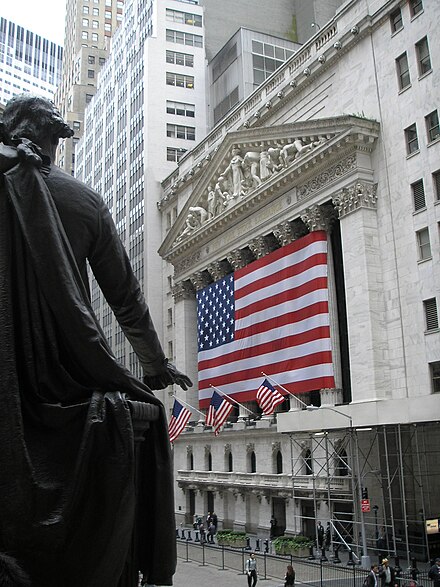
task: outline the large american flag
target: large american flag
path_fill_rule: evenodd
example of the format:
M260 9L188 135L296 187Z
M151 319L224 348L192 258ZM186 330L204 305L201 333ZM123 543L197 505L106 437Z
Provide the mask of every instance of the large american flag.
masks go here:
M215 435L219 434L221 426L225 423L234 406L225 396L221 396L218 392L214 390L211 399L206 418L206 425L213 427Z
M168 429L170 441L173 443L183 430L190 419L192 413L176 399L175 399L171 416Z
M265 372L294 394L324 388L334 388L334 382L328 309L327 268L327 240L325 231L315 231L279 249L197 292L199 397L200 407L205 408L209 405L213 385L238 401L253 401L261 381L261 373Z

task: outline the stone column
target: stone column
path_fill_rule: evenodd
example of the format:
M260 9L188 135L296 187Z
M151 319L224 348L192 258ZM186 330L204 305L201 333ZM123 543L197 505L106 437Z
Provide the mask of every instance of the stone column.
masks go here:
M325 397L326 403L334 406L341 397L341 393L336 393L336 390L340 391L342 384L342 378L340 354L340 343L335 278L335 272L331 242L331 233L333 224L337 217L335 210L331 205L315 205L305 210L301 217L304 223L308 226L310 231L323 230L327 233L327 242L328 300L330 331L335 387L334 393L335 397L331 398L328 394Z
M188 375L193 382L193 387L186 392L186 401L197 408L198 404L197 379L198 381L197 362L193 360L197 355L197 312L194 288L190 281L182 281L175 284L172 291L174 302L175 332L174 337L176 365L180 370Z
M340 220L343 255L347 311L352 397L353 402L379 398L385 396L386 351L385 306L383 291L383 273L379 240L376 205L376 185L363 181L358 181L351 186L343 189L333 197L333 202L338 212Z

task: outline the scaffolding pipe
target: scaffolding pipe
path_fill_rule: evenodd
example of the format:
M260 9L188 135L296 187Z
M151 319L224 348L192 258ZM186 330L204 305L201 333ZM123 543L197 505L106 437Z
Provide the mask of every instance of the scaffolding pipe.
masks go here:
M411 563L411 559L409 547L408 523L407 516L406 501L406 497L404 477L404 466L402 453L401 430L401 426L402 425L398 424L397 429L398 436L399 458L400 477L401 483L401 492L402 498L403 512L405 531L405 537L407 552L407 562L409 567Z

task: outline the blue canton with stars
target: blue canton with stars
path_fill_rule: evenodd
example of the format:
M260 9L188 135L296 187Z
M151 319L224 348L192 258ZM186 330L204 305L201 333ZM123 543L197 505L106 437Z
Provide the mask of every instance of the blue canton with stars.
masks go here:
M198 342L198 348L199 352L215 348L232 341L234 338L234 276L231 274L200 291L196 294L197 304Z

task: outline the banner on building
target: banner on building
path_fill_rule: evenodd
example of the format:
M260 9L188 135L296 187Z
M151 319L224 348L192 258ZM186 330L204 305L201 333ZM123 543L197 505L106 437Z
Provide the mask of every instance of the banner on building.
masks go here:
M213 391L211 385L218 387L225 393L241 402L254 400L261 381L262 371L273 377L292 393L302 393L317 389L335 387L333 372L329 323L327 277L327 237L325 231L315 231L275 251L197 292L199 403L202 408L208 408Z

